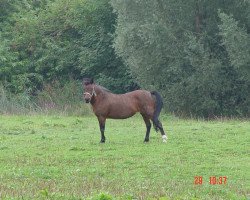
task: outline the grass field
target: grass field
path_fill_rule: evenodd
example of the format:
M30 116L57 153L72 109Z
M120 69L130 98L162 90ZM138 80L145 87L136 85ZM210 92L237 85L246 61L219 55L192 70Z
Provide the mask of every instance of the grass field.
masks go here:
M99 144L100 136L98 124L95 117L33 116L0 116L0 199L115 199L159 199L163 200L174 199L250 199L250 122L237 120L211 121L180 120L173 117L162 117L162 121L169 138L168 143L163 143L159 134L152 130L149 144L144 144L145 129L143 120L138 116L125 120L108 120L106 126L106 144ZM217 179L217 184L210 184L210 179L214 175ZM202 176L202 184L194 184L198 180L196 176Z

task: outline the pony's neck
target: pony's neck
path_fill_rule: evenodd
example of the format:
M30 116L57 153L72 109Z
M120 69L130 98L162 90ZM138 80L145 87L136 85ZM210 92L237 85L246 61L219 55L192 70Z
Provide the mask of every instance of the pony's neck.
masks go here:
M99 85L95 85L94 87L95 87L96 94L99 95L97 94L101 95L104 95L108 93L109 93L111 92L107 89Z
M94 89L96 93L96 96L100 96L102 93L102 92L98 85L94 85Z
M101 86L98 85L94 85L93 87L93 91L94 90L96 95L92 98L91 103L93 105L101 99L105 98L105 97L109 92L109 91Z

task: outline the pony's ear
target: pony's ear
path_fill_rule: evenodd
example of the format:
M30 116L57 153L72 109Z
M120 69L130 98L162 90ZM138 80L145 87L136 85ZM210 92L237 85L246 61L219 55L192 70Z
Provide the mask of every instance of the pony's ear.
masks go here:
M83 82L82 82L84 86L85 84L85 86L89 84L89 82L87 78L83 78Z
M89 83L92 84L94 83L94 79L92 78L91 77Z
M84 78L83 81L83 85L86 85L84 86L91 84L95 83L94 82L93 78Z

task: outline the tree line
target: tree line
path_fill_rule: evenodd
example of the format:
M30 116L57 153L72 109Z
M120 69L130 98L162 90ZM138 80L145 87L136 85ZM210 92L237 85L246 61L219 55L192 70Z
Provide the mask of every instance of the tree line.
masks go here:
M32 96L36 96L47 84L56 80L63 84L73 79L80 80L84 77L94 77L98 82L116 93L121 93L140 88L160 91L165 100L165 107L168 111L185 116L201 116L205 117L230 116L249 117L250 111L250 2L246 0L214 0L210 1L200 0L191 0L187 1L179 0L104 0L100 1L92 0L19 0L0 0L0 80L5 89L15 94L25 92Z

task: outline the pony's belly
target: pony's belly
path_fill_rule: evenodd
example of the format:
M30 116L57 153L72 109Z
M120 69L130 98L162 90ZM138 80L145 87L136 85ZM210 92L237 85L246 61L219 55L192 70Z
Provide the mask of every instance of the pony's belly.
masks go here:
M108 115L107 118L112 119L126 119L133 116L135 113L129 114L125 113L127 114L112 115Z
M125 119L133 116L137 111L135 108L128 106L126 106L122 105L124 106L112 106L112 107L109 112L107 118L118 119Z

